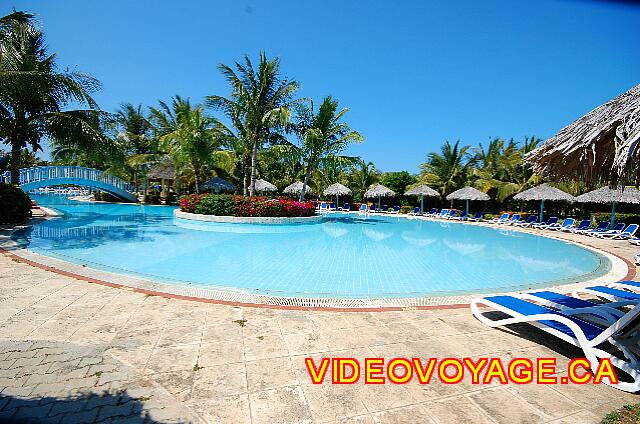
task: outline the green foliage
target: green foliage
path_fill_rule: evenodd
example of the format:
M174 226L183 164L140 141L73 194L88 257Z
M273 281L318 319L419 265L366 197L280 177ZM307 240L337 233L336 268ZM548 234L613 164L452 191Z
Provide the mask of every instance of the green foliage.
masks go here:
M235 196L227 195L205 195L199 204L195 209L195 213L210 215L229 216L234 215L235 209L233 200Z
M384 185L392 190L398 194L402 195L406 190L407 186L414 184L419 180L415 176L406 171L402 171L398 172L388 172L382 175L380 182Z
M0 224L14 224L23 222L31 216L31 201L28 195L23 190L16 186L10 184L0 183Z
M640 423L640 404L628 404L615 411L610 412L605 416L601 422L603 424L629 424Z
M49 138L54 149L71 148L88 152L99 152L112 141L104 135L103 126L108 115L100 112L91 94L100 88L100 82L88 74L68 70L60 71L56 61L56 55L48 52L43 33L34 26L31 15L16 12L0 19L0 140L11 146L12 177L18 179L19 156L22 149L29 147L34 151L40 150L42 137ZM88 109L72 110L64 110L70 105L86 106Z
M470 152L470 146L460 146L460 141L456 141L453 145L448 141L445 141L439 154L434 152L429 154L426 162L421 165L421 180L437 189L444 196L467 184L470 176L470 171L474 163L474 159Z
M372 162L366 162L360 158L355 165L351 167L351 171L348 176L349 186L352 190L354 194L354 201L362 201L364 194L369 187L375 183L379 182L381 175Z
M621 213L615 212L615 222L618 223L622 222L626 224L640 224L640 214L626 213ZM611 213L603 212L592 213L592 218L595 222L606 221L610 221Z
M405 205L401 206L400 211L401 214L406 214L412 211L413 211L414 208L412 206L408 206Z

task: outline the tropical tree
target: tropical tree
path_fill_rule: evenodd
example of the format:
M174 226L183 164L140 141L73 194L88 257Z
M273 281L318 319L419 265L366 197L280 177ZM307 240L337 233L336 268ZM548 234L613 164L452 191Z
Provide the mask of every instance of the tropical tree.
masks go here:
M205 114L202 105L192 106L189 100L176 95L169 105L160 100L158 108L150 108L151 118L160 146L164 150L171 156L177 169L183 172L189 169L193 174L197 194L204 172L213 164L214 154L221 146L222 142L219 130L220 124L217 120Z
M208 96L206 102L207 106L223 111L232 122L241 135L240 140L246 144L246 149L250 154L250 168L249 195L254 196L258 162L258 152L264 144L273 140L273 134L282 133L291 118L291 107L298 102L293 98L299 87L298 81L289 80L281 76L279 58L268 59L265 53L260 53L258 68L255 69L249 57L245 56L243 63L235 62L235 69L222 63L219 68L231 86L231 93L228 98L216 95Z
M42 32L34 27L30 15L16 12L1 19L0 28L0 80L0 140L11 147L11 169L12 181L17 185L19 178L19 163L22 149L29 147L34 151L41 150L41 139L46 138L50 139L53 147L71 147L89 151L112 142L104 133L102 122L105 116L99 110L91 94L100 88L100 82L90 75L75 71L59 70L56 61L56 56L48 52ZM64 110L69 105L83 105L88 109Z
M349 109L345 108L338 110L338 101L326 96L316 113L313 102L309 100L308 104L301 104L298 108L298 117L294 127L301 140L300 146L295 149L304 166L303 190L300 194L300 202L304 199L305 193L311 174L316 171L322 162L355 163L355 158L339 155L350 143L361 143L365 139L361 134L353 130L345 123L341 121Z
M459 140L452 145L449 141L445 141L438 154L434 152L429 154L426 162L421 165L421 169L420 180L437 188L445 196L459 188L463 187L468 181L475 159L469 154L470 146L460 146Z
M361 159L357 159L356 164L351 167L351 171L349 175L350 187L354 193L354 198L360 200L363 198L364 194L370 186L376 183L380 180L381 174L375 167L372 162L366 162Z
M512 139L507 142L499 138L492 139L486 148L481 144L476 149L475 168L473 172L475 179L474 183L475 187L485 192L494 192L494 197L501 202L514 194L538 183L539 179L524 160L525 155L536 147L540 140L534 137L526 137L521 146Z
M401 196L405 192L407 187L416 183L418 179L407 171L400 171L398 172L388 172L383 174L381 179L381 183L395 192Z

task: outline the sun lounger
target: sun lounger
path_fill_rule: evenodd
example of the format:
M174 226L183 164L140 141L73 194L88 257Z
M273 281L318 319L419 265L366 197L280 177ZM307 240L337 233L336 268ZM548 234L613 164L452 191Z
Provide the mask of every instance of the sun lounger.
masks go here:
M582 230L580 231L575 231L578 233L585 235L589 235L593 233L598 233L603 232L608 230L609 226L609 222L607 221L601 221L597 226L596 228Z
M505 222L509 219L510 215L509 213L504 213L498 218L494 218L486 222L497 224L500 224Z
M446 219L451 219L457 216L458 212L457 210L451 209L448 213L448 214L443 217Z
M531 228L541 229L545 229L549 227L550 226L557 224L558 220L558 217L550 217L545 223L533 224L532 223Z
M351 206L350 203L345 203L344 202L343 207L337 209L340 211L349 211L351 210Z
M590 362L594 373L599 363L599 359L606 358L610 360L612 365L631 377L631 382L621 380L614 387L624 391L633 392L640 390L640 371L636 354L638 341L636 335L637 331L635 322L640 314L640 305L637 305L609 325L598 325L586 321L580 317L585 315L586 308L567 308L558 310L532 302L528 299L505 295L474 299L471 304L472 313L481 322L491 327L496 327L513 324L528 323L551 335L581 348L585 356ZM495 318L484 314L480 309L481 304L508 316ZM623 353L624 359L600 348L607 342L616 347ZM594 317L610 312L611 308L605 305L601 310L593 306L594 313L586 313ZM604 378L603 383L610 384L608 380Z
M451 217L451 219L460 220L466 220L468 219L467 214L466 212L461 212L459 215Z
M327 202L321 202L319 209L320 212L324 211L328 211L328 207Z
M562 225L561 225L557 223L546 228L547 230L556 231L561 230L565 231L569 230L575 226L575 220L572 218L565 218L562 223Z
M502 224L508 225L512 225L516 223L521 222L521 218L520 220L521 215L516 213L517 214L511 215L513 216Z
M328 210L331 211L336 211L336 208L335 203L331 202L329 204Z
M582 220L577 227L573 226L572 228L566 229L562 229L560 230L570 232L574 233L578 233L584 230L586 230L590 228L591 224L591 220Z
M437 215L438 211L438 209L436 208L432 208L426 213L424 214L427 216L433 216Z
M538 218L534 215L529 215L526 221L522 221L518 223L514 223L515 226L518 226L524 228L530 227L532 225L536 223L537 219Z
M626 239L630 238L634 236L638 229L638 224L630 224L623 230L617 230L619 231L614 230L595 234L595 236L601 238L622 239Z
M394 206L393 207L393 208L388 210L387 213L392 214L399 214L400 210L400 206L396 206L398 205Z
M484 213L482 212L476 212L473 217L468 217L467 219L471 221L477 222L482 220L484 215Z
M367 214L368 212L368 208L366 203L362 203L358 211L359 216L360 215Z

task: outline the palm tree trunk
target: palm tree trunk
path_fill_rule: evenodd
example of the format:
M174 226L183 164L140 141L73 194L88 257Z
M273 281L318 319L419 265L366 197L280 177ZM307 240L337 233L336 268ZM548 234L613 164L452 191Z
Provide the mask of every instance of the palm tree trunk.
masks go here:
M306 189L307 187L310 174L310 166L308 166L305 172L305 174L303 182L303 187L299 197L299 201L303 203L304 199L306 193Z
M255 193L256 172L257 170L257 154L258 142L254 141L251 158L251 178L249 190L249 194L252 198Z
M21 143L19 143L15 140L11 143L12 145L10 162L11 168L11 183L14 185L19 185L20 165L20 157L21 149L20 147Z
M248 155L244 154L243 153L242 163L243 161L242 167L243 165L243 195L247 196L250 183L250 178L249 165L250 159Z

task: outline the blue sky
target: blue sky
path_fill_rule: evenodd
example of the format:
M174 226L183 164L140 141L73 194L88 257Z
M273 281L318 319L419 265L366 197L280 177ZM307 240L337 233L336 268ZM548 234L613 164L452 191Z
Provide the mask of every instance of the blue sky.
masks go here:
M150 106L177 93L197 101L210 94L228 94L228 88L216 67L220 62L229 64L248 54L255 58L260 50L281 58L284 73L302 82L301 95L319 99L330 93L351 110L347 116L349 124L367 138L363 144L350 148L348 152L374 162L379 169L389 171L406 169L415 173L430 151L437 150L445 139L475 145L495 136L522 139L526 134L546 138L576 118L640 82L640 7L619 3L540 0L535 2L487 1L432 2L428 1L333 1L312 2L290 1L83 1L4 1L3 5L37 13L52 51L58 52L60 65L91 73L103 82L103 90L95 95L102 109L113 112L123 101Z

